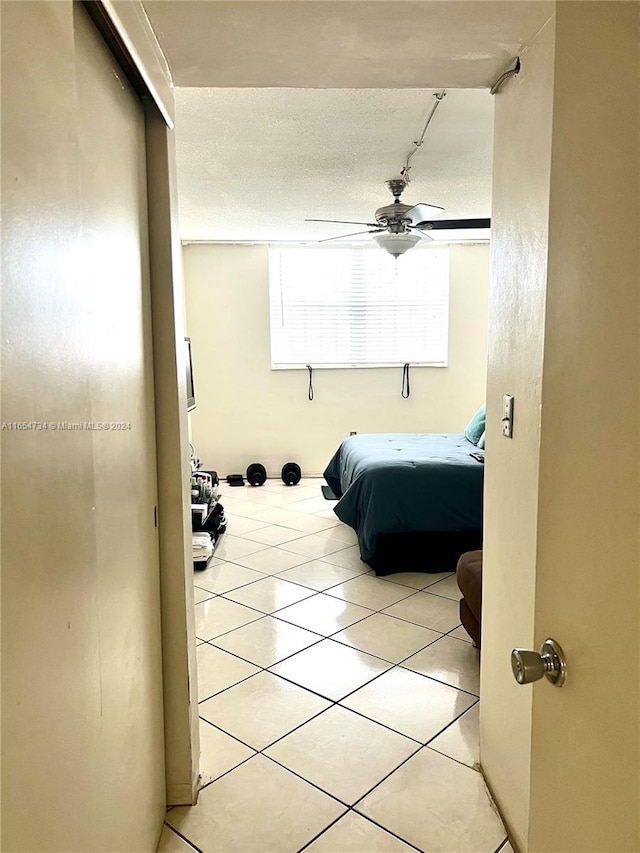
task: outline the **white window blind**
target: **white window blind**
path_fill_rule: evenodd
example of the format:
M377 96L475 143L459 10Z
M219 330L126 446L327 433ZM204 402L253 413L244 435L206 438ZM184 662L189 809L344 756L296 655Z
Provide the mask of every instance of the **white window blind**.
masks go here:
M272 247L269 252L271 337L272 369L297 368L312 364L313 368L395 366L407 363L414 365L447 366L448 348L449 248L415 248L397 260L377 247Z

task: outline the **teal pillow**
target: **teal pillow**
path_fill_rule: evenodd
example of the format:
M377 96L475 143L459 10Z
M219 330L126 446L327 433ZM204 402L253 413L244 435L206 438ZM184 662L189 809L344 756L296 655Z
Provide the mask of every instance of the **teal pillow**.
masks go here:
M485 432L483 432L480 438L477 443L477 447L484 450L485 448Z
M464 434L467 439L468 440L475 445L477 445L485 430L486 410L486 406L483 404L473 416L465 429Z

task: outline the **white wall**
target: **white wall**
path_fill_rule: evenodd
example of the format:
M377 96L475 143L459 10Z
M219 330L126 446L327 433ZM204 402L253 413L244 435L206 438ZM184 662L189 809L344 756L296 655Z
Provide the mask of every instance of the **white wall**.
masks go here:
M267 246L189 245L184 248L187 331L192 340L197 407L191 414L192 439L204 464L220 473L245 472L249 463L262 462L271 476L278 476L284 462L297 461L308 476L321 474L335 449L349 432L461 432L477 407L485 400L486 371L487 297L489 271L489 250L486 244L451 246L450 347L448 368L412 368L410 398L401 398L402 369L314 370L315 400L307 400L308 376L307 370L270 370L268 255Z

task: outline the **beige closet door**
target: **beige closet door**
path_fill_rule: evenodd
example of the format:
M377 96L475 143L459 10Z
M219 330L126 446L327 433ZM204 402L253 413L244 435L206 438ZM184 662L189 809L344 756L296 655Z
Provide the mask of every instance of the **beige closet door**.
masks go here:
M164 768L157 529L155 525L156 475L149 291L144 119L141 105L80 3L3 3L3 196L5 268L3 278L3 421L47 424L47 428L2 431L3 585L3 849L15 851L154 851L164 812Z

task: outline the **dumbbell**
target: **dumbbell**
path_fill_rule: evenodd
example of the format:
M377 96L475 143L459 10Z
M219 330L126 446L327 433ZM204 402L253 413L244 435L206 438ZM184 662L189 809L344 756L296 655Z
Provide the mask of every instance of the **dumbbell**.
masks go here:
M266 468L261 463L253 463L248 466L246 474L247 480L251 486L262 486L265 482L267 478Z
M244 478L242 474L230 474L226 476L226 480L229 486L238 487L245 485Z
M281 477L284 483L289 486L298 484L301 478L301 468L296 462L288 462L282 467Z

